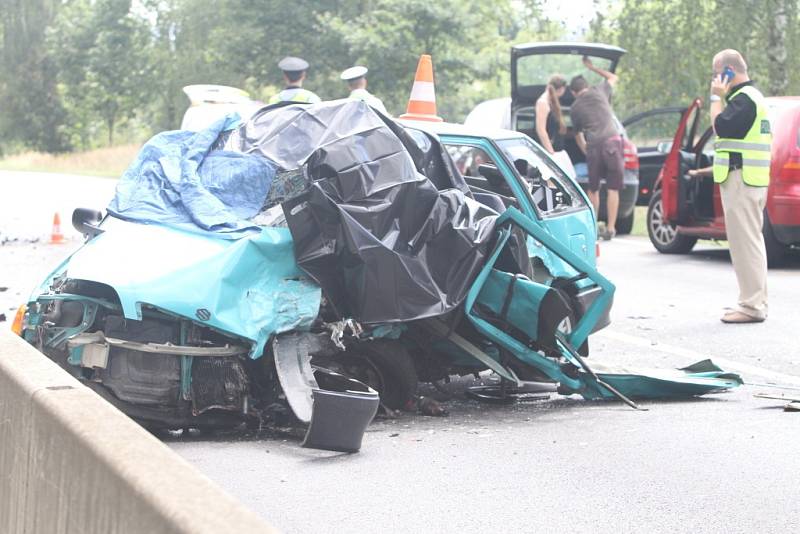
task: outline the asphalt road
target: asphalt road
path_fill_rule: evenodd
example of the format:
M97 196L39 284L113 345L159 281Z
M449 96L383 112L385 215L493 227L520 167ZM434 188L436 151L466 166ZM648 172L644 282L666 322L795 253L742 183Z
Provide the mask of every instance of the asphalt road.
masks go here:
M361 453L351 455L301 449L297 436L280 434L164 437L168 445L249 507L284 532L726 532L799 532L800 526L798 503L800 464L800 414L784 412L782 402L753 398L756 392L800 394L800 354L797 331L800 324L800 258L784 269L770 270L770 318L759 325L723 325L718 318L736 299L735 281L726 250L710 244L687 256L661 256L643 238L621 238L602 245L600 268L617 286L612 325L591 338L591 362L676 368L708 357L754 384L779 384L796 390L750 384L730 393L690 401L647 403L648 412L636 412L620 404L554 396L548 400L499 408L463 399L458 384L450 386L453 397L444 403L452 414L447 419L408 415L375 421L368 430ZM0 312L24 297L31 286L78 242L57 246L22 242L0 246L0 288ZM50 201L58 206L96 204L111 193L112 181L60 177L64 197ZM0 233L11 235L28 230L40 220L25 216L29 207L0 196ZM52 183L53 177L36 178L23 176L40 199L42 183ZM10 182L8 173L0 173L0 187Z
M103 210L113 196L116 179L31 172L0 171L0 314L4 314L10 322L17 307L25 301L34 285L42 280L71 250L80 245L81 235L71 226L71 214L76 207L83 207ZM49 245L55 213L59 215L64 242L58 245Z
M175 439L170 446L258 513L286 532L725 532L797 532L800 528L798 501L800 466L800 414L782 411L783 403L752 398L753 393L791 391L749 385L734 392L691 401L647 404L648 412L637 412L617 403L591 403L573 397L508 407L487 406L458 398L447 403L451 417L438 419L411 415L371 424L360 454L346 455L301 449L293 438L205 439ZM660 255L642 238L624 238L602 245L600 264L603 272L618 285L612 326L592 338L592 362L676 368L708 357L755 383L776 383L800 388L800 353L797 346L800 294L800 260L787 269L770 271L771 317L761 325L723 325L719 320L725 306L733 304L737 290L726 250L709 245L686 257Z

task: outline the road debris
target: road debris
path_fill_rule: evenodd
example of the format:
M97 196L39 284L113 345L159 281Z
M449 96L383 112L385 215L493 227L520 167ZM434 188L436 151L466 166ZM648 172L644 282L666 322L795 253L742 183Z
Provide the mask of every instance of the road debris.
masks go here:
M788 403L784 405L784 411L791 412L796 411L800 411L800 394L787 395L782 393L778 394L770 393L757 393L753 395L756 398L772 400L776 400Z

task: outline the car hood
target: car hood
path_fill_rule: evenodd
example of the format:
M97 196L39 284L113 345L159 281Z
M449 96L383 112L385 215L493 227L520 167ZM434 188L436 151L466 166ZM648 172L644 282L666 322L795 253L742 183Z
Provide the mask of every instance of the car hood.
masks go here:
M620 58L625 54L626 50L615 46L597 43L548 42L513 45L511 49L511 67L512 107L520 107L524 105L531 106L543 92L546 86L548 78L553 74L559 73L569 78L579 72L566 72L562 64L555 60L556 56L564 57L575 56L575 62L579 62L582 56L604 60L602 66L611 72L615 71ZM525 60L531 56L554 56L554 60L550 62L534 62L530 59ZM552 63L552 69L542 70L535 67L545 67ZM561 102L568 106L570 102ZM569 95L568 91L565 96Z
M88 241L54 271L31 296L30 302L36 301L40 295L49 293L53 281L59 277L96 282L110 286L117 293L124 317L141 321L143 306L152 306L166 312L198 322L220 331L252 341L252 357L259 357L269 336L283 332L308 329L318 314L322 290L299 269L294 258L292 236L287 228L262 227L261 232L234 240L153 224L140 224L107 217L102 225L103 232Z

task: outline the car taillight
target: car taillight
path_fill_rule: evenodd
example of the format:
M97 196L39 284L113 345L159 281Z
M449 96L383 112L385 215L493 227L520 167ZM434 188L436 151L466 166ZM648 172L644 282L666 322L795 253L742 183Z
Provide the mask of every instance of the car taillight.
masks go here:
M639 160L637 150L635 145L626 139L623 143L624 167L627 169L639 169Z
M790 156L779 171L779 175L780 179L790 181L800 181L800 155L795 154Z

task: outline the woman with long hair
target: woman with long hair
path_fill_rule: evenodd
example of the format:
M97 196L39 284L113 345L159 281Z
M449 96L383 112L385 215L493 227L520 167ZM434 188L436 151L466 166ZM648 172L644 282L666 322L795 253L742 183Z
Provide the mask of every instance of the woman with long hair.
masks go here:
M535 103L535 130L538 143L551 154L563 149L563 138L566 131L566 127L560 106L559 99L567 89L567 80L559 74L554 74L549 79L545 90Z

